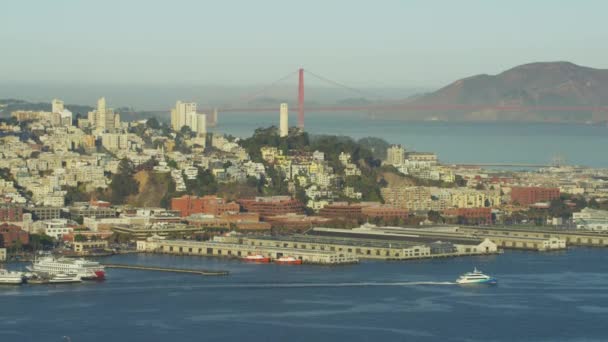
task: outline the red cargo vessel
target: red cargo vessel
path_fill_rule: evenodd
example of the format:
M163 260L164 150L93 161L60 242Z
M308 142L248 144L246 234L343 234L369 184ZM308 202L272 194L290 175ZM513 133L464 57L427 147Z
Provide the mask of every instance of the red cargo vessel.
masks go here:
M302 264L302 260L289 256L284 256L275 260L275 263L280 264L289 264L298 265Z
M257 254L259 255L249 255L242 258L243 261L247 262L264 263L268 263L271 261L270 257L265 257L261 255Z

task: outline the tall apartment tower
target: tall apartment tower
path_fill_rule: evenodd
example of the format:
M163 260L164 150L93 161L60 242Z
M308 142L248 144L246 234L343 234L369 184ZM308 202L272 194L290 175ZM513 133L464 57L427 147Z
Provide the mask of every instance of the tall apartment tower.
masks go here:
M106 111L106 102L105 97L102 97L98 99L97 104L97 108L98 112L103 113L107 112Z
M197 107L197 103L188 103L177 101L175 108L171 110L171 123L173 130L178 131L184 126L188 125L187 122L187 118L188 114L192 113L196 113Z
M97 108L94 110L88 113L88 117L90 124L91 122L92 127L105 130L113 130L120 127L120 116L111 109L106 108L106 102L105 97L101 97L97 102Z
M207 119L206 114L202 113L198 113L197 116L197 126L196 131L199 136L203 136L206 135L207 131Z
M62 113L64 110L64 102L61 100L57 99L53 99L52 102L52 113Z
M288 131L289 127L288 122L288 114L289 112L287 103L282 103L280 106L280 118L279 133L280 137L284 137L288 136Z
M189 112L186 116L186 126L190 127L193 132L194 132L199 136L203 136L207 133L206 130L206 114L193 112Z

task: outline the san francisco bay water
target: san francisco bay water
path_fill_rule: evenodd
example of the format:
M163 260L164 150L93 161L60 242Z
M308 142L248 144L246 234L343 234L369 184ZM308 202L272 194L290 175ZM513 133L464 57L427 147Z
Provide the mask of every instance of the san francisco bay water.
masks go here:
M569 164L596 167L608 167L608 154L605 149L608 144L608 126L538 123L474 123L438 122L411 122L407 121L371 119L366 113L355 113L308 113L306 117L306 130L312 134L333 134L359 138L371 136L383 138L390 143L401 144L411 150L437 152L441 161L451 163L506 163L529 164L551 164L556 157L561 157ZM220 114L219 125L215 131L241 137L250 137L256 127L278 126L278 112L276 113L230 113ZM296 117L293 111L290 115L290 125L295 127Z
M364 262L357 265L334 267L245 264L237 260L197 257L157 255L124 255L107 258L106 262L229 270L231 275L223 277L205 277L193 275L116 269L109 269L107 281L71 285L0 287L0 341L66 341L68 335L73 342L114 341L374 341L608 341L608 267L605 250L580 248L556 253L544 253L508 251L503 255L400 262ZM476 267L499 278L499 285L491 287L462 287L452 283L458 275Z

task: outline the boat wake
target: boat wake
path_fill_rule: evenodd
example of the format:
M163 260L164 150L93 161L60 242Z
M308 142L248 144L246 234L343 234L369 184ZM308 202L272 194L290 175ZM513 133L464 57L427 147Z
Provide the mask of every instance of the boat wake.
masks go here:
M229 288L327 288L350 287L389 287L412 286L430 286L453 285L457 284L454 282L444 282L422 281L417 281L415 282L363 282L341 283L261 283L239 284L211 285L204 286L212 289L214 287Z

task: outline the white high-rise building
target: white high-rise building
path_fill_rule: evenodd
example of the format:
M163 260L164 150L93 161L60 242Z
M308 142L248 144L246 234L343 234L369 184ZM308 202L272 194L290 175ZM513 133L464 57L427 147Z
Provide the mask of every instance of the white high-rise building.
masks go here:
M175 108L171 110L171 125L174 131L178 131L184 126L191 126L187 124L187 115L191 113L196 113L197 108L197 104L192 102L193 103L188 103L177 101Z
M206 115L202 113L191 112L186 115L186 126L190 127L192 131L198 135L198 136L202 136L206 134Z
M64 110L64 102L61 100L57 99L53 99L52 102L52 113L62 113Z
M207 121L206 114L202 113L197 113L197 125L195 130L199 136L206 135L207 131L206 132L206 127Z
M88 118L90 123L92 127L105 130L113 130L120 127L120 116L111 109L106 108L106 101L104 97L102 97L98 100L96 109L88 113Z
M97 110L100 112L105 112L106 110L106 102L105 97L102 97L98 99L97 104Z
M288 114L289 112L287 103L282 103L280 106L280 118L279 133L280 137L284 137L288 136L288 131L289 127L288 122Z
M67 109L63 109L61 113L60 112L61 124L63 126L72 126L72 122L73 118L72 116L72 112Z
M128 134L108 133L102 133L102 146L110 151L124 150L128 148Z

